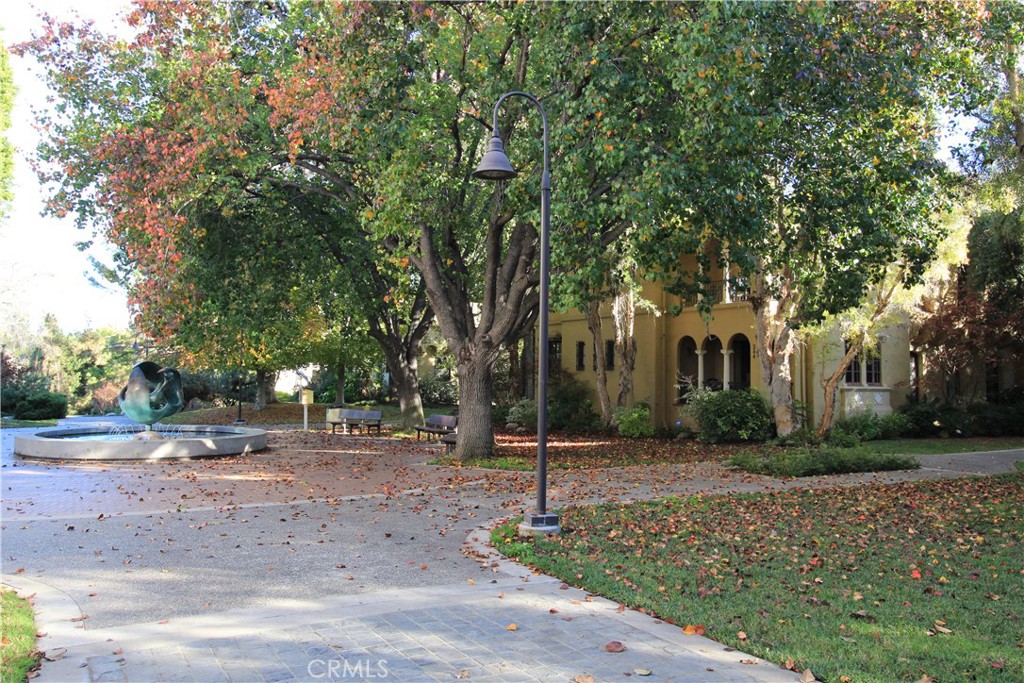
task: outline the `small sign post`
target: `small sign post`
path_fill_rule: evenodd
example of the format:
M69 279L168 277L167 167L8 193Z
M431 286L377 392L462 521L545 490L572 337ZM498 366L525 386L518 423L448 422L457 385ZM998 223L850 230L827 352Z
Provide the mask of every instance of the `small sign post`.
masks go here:
M308 406L314 402L314 392L310 389L302 389L300 395L301 404L303 405L303 427L304 431L308 431Z

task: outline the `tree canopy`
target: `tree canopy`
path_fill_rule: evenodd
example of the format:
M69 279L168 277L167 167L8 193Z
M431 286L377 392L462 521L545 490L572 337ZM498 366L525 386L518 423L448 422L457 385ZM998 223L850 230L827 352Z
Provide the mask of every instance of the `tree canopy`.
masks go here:
M460 386L459 457L491 451L491 370L502 348L526 335L537 313L539 127L534 110L510 100L500 113L507 150L523 177L495 188L470 177L490 135L490 109L502 93L516 88L537 94L549 112L554 176L553 234L557 304L581 306L613 290L622 256L678 292L703 289L712 265L737 267L760 321L757 348L784 431L791 399L787 365L796 327L855 304L893 261L905 261L908 279L918 276L940 234L931 216L942 206L946 172L934 159L938 107L966 107L975 88L974 33L987 16L980 3L819 4L815 3L271 3L252 4L141 0L127 19L138 31L129 42L101 35L90 27L51 22L25 50L42 60L61 101L39 154L55 187L52 208L101 227L121 249L139 304L166 311L184 300L194 313L198 302L184 291L218 258L205 250L218 232L245 223L250 241L221 243L230 261L245 260L244 247L275 253L246 257L271 269L289 263L304 277L351 289L393 373L414 389L417 349L435 314L458 367ZM277 310L287 310L289 275L275 270L267 276ZM289 250L311 239L334 260L305 259ZM680 256L697 253L700 269L684 272ZM218 315L250 295L216 300Z
M7 132L11 125L11 113L13 109L15 90L13 80L13 75L9 60L9 52L5 45L0 44L0 219L5 217L13 196L14 148L7 136Z

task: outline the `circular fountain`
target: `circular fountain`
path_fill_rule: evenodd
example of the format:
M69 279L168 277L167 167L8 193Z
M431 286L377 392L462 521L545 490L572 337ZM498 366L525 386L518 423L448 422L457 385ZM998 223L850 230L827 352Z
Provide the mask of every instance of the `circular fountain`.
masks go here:
M120 433L107 427L73 427L42 430L31 435L15 435L14 453L26 458L67 461L147 461L227 456L262 450L267 444L266 430L228 426L175 426L171 429L151 429ZM153 433L161 438L137 438L139 434Z
M154 426L161 419L179 411L184 403L180 375L173 368L161 368L155 363L143 360L133 368L127 384L118 397L124 413L138 424L49 429L15 437L14 453L26 458L67 461L147 461L225 456L257 451L267 447L266 430L228 426Z

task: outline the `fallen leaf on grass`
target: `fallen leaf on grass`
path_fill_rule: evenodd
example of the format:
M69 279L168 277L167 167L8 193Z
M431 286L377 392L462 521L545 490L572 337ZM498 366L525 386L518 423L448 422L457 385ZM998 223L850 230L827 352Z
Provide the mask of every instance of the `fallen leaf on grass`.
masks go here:
M683 633L686 635L704 635L706 631L705 626L701 625L697 625L687 624L683 629Z

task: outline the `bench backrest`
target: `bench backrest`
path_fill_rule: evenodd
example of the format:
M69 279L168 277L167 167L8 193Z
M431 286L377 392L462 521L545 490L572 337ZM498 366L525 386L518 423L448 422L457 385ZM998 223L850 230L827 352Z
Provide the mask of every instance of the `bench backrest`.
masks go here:
M361 410L341 408L327 408L326 421L331 422L349 420L381 421L383 412L380 410Z
M425 425L430 427L443 428L454 430L457 426L457 416L431 414L425 420Z

